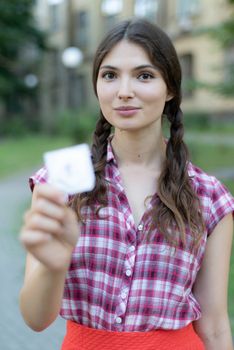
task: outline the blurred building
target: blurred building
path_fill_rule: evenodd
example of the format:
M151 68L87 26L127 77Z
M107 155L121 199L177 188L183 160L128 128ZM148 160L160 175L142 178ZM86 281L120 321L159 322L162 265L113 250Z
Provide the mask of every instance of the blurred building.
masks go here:
M228 0L101 0L37 0L35 10L39 26L48 32L49 42L53 49L45 57L41 77L41 88L40 93L41 109L40 113L44 118L44 124L53 124L53 116L56 112L68 109L78 109L84 106L91 106L96 105L96 99L92 90L91 73L92 61L95 50L104 33L120 20L134 16L147 18L162 27L171 37L177 50L182 66L184 82L194 78L201 81L210 82L218 82L225 74L225 63L230 59L234 61L234 55L227 51L222 50L215 41L199 30L204 27L216 25L233 15L234 9ZM203 90L190 90L185 83L184 92L183 107L185 111L195 112L200 111L219 116L233 115L234 102ZM61 57L63 50L71 46L75 46L82 50L84 57L83 63L74 69L67 68L62 64Z
M48 39L48 43L50 47L50 51L44 54L42 59L39 80L39 114L42 119L42 123L45 129L50 130L54 125L54 117L56 113L67 108L68 102L67 103L68 80L65 68L62 66L61 55L63 51L69 43L69 10L67 1L61 1L37 0L35 3L35 17L39 27L47 33Z

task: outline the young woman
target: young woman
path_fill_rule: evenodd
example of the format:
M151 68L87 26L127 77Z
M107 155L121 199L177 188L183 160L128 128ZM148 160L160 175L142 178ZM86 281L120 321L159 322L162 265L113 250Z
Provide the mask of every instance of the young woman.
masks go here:
M41 331L50 325L60 313L67 321L67 332L62 346L63 350L131 349L232 350L232 341L227 310L227 292L230 252L232 242L234 199L220 182L189 162L187 149L183 141L182 113L180 108L181 98L181 71L176 52L170 40L164 32L157 27L143 20L135 19L119 23L106 37L99 46L94 59L93 76L94 89L100 105L100 116L94 133L92 153L96 176L96 186L92 192L79 194L72 197L68 205L64 204L63 194L51 185L46 184L47 172L44 167L30 179L33 195L31 209L27 212L21 234L21 240L28 252L24 284L20 296L20 306L25 321L34 330ZM170 124L170 137L166 140L162 131L162 117L167 118Z

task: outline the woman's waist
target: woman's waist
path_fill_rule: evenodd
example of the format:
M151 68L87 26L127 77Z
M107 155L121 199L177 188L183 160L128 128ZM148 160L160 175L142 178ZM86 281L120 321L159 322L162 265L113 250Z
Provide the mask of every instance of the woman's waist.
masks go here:
M176 350L204 350L204 347L200 339L195 332L191 323L185 327L181 329L173 331L174 330L160 330L145 332L126 332L110 331L102 329L96 329L82 325L68 320L67 325L67 332L63 343L62 350L108 350L106 349L119 350L123 349L132 350L145 350L153 348L163 350L173 349Z
M75 322L95 329L100 328L110 331L127 332L132 332L153 331L158 329L169 330L177 330L185 327L190 323L200 318L201 314L200 309L196 305L164 300L159 300L154 304L141 304L135 303L135 305L131 304L131 302L125 303L120 302L115 304L113 300L102 304L92 304L91 300L87 302L78 301L74 302L65 300L63 302L60 315L67 320Z

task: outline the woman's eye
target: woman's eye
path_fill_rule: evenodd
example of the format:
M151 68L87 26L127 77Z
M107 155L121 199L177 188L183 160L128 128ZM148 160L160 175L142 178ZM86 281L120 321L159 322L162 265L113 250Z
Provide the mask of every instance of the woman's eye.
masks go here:
M102 74L102 77L106 80L113 80L116 76L116 74L112 72L106 72Z
M154 78L153 74L149 73L141 73L138 77L139 80L143 80L143 81L152 79L153 78Z

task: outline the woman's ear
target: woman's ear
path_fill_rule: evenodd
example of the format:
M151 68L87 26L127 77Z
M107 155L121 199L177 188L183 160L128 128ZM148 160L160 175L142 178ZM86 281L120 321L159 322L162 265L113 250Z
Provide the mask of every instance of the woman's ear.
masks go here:
M173 99L174 96L172 94L168 93L166 98L166 102L171 101L169 100Z

